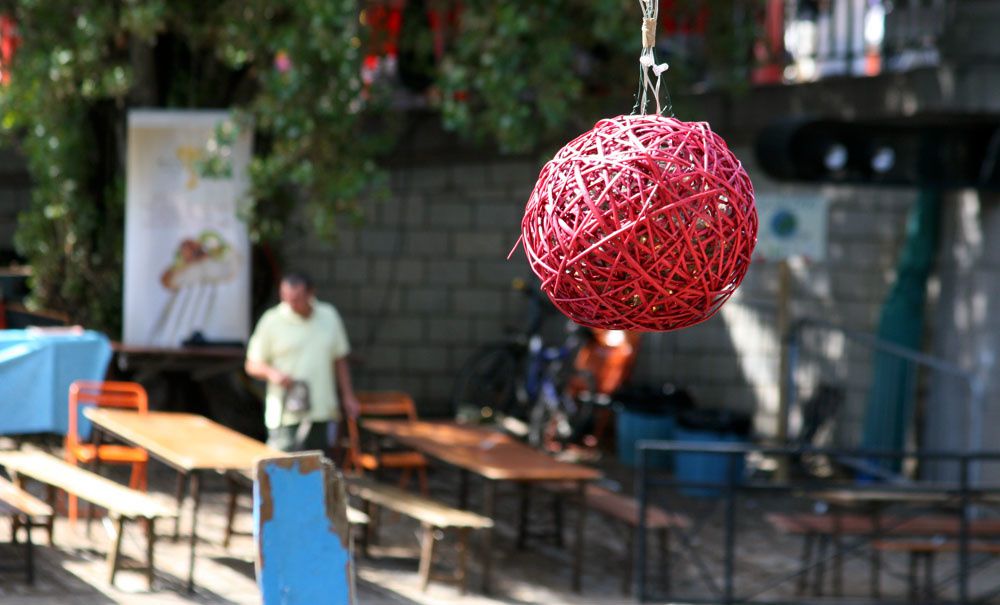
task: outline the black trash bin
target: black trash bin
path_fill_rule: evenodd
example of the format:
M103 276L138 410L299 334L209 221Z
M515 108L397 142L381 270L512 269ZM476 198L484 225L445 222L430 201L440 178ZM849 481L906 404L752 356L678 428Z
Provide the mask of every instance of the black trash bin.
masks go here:
M633 467L637 465L636 443L641 440L673 440L677 414L682 411L693 409L693 401L687 392L670 383L660 385L644 385L621 390L615 394L617 456L622 464ZM668 452L651 452L647 461L649 467L661 469L670 469L672 457Z
M675 478L679 483L679 491L683 494L696 497L717 497L731 479L737 483L741 482L746 464L743 456L702 452L676 452L675 457ZM751 431L752 421L750 416L725 410L708 409L686 410L679 414L673 436L676 441L691 444L747 443Z

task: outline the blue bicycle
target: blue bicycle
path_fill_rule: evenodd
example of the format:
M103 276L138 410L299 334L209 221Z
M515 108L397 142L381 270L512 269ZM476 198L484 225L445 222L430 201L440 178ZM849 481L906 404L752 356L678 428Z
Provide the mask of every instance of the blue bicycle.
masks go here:
M560 330L562 342L548 345L543 334L547 319L560 316L537 289L528 287L522 280L515 280L513 286L528 298L528 318L526 330L500 342L487 344L476 352L458 373L452 396L453 409L460 420L479 422L500 422L508 429L525 437L534 445L543 446L554 441L567 442L577 438L589 419L590 411L589 403L569 394L567 387L571 379L582 379L572 362L589 333L583 328L563 319L564 327Z

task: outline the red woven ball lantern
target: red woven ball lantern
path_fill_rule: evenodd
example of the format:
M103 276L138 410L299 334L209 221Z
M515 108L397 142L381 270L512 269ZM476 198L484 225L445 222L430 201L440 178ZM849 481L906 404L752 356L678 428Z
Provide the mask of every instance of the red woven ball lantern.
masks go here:
M556 307L579 324L595 328L658 331L681 329L711 318L734 292L747 272L756 241L757 223L752 183L741 164L725 143L706 123L682 121L654 114L623 116L604 120L566 145L542 169L526 207L522 225L522 240L531 268L542 281L541 287Z

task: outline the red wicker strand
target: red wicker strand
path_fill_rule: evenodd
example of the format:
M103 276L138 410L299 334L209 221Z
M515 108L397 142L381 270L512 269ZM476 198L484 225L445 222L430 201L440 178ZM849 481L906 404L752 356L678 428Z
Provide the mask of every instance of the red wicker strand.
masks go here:
M602 120L595 127L567 144L543 167L528 202L522 224L522 240L531 268L542 281L542 288L559 310L581 325L607 329L666 331L691 326L712 317L734 292L746 273L756 241L757 223L752 183L739 161L707 123L691 123L655 115L634 115Z

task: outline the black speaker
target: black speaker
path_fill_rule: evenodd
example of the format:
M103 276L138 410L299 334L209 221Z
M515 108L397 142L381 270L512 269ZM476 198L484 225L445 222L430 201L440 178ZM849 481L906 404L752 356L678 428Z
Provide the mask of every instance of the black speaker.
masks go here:
M778 121L761 130L756 141L756 151L761 167L775 179L789 181L901 186L970 187L985 189L1000 189L1000 172L997 165L1000 152L1000 119L955 116L904 120L862 121L798 118Z

